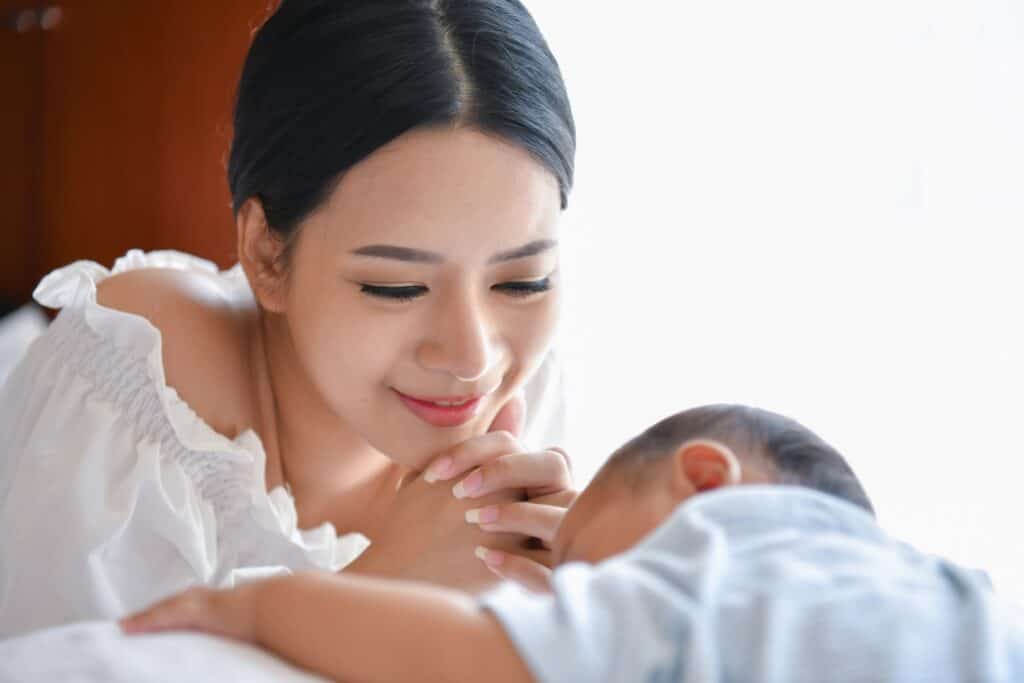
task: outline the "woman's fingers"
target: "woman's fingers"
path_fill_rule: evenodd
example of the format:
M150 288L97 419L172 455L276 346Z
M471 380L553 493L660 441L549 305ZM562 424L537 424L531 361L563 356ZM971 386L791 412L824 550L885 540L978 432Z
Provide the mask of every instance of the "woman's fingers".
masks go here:
M158 603L141 612L121 620L119 625L126 634L150 633L171 630L202 629L204 606L208 601L210 590L203 588L193 588L181 594Z
M515 581L535 592L549 592L550 586L551 569L528 557L508 553L479 546L475 552L476 556L486 565L488 569L501 578Z
M258 582L227 590L217 590L204 587L193 587L176 596L164 600L141 612L121 620L119 625L126 634L152 633L173 630L194 630L251 642L255 637L253 608L255 593L264 582Z
M505 431L494 431L468 440L450 449L432 462L426 469L423 476L427 482L442 481L453 479L482 464L504 455L520 452L524 449L517 439L512 433Z
M525 424L526 406L525 395L521 392L517 392L501 408L486 432L494 432L505 431L516 437L521 434Z
M477 498L497 491L511 489L526 489L530 498L549 494L571 488L571 472L567 459L562 451L555 449L549 449L543 451L528 453L514 453L500 456L481 465L459 481L453 488L453 494L459 498Z
M552 505L546 505L527 502L517 502L492 505L466 511L466 521L478 525L483 531L518 533L529 537L538 538L549 544L553 541L558 528L566 512L565 508Z
M531 503L556 506L562 508L566 508L570 507L579 495L579 492L573 489L565 489L549 494L532 496L529 500Z

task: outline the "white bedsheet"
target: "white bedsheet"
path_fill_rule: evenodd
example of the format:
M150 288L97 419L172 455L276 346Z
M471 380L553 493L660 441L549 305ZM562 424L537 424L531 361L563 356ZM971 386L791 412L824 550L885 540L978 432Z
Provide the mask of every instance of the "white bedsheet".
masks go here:
M323 683L326 679L304 672L261 650L224 639L192 633L174 633L127 637L113 622L80 622L44 630L0 642L0 682L149 683L192 683L242 681L249 683Z

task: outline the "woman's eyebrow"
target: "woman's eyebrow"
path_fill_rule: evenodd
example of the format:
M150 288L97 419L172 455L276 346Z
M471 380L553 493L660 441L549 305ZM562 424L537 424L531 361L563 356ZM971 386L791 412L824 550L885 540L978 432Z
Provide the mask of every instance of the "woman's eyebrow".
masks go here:
M488 261L489 264L508 261L532 256L550 249L557 246L557 241L549 239L542 239L533 241L524 245L510 250L499 252L493 256Z
M408 262L439 264L445 260L442 255L437 253L411 248L393 245L378 244L365 246L355 249L351 253L355 255L395 260Z
M418 263L439 264L444 262L444 257L439 253L394 245L376 244L361 247L351 251L354 255ZM532 256L557 246L557 241L549 239L542 239L533 241L519 247L497 253L488 260L488 265Z

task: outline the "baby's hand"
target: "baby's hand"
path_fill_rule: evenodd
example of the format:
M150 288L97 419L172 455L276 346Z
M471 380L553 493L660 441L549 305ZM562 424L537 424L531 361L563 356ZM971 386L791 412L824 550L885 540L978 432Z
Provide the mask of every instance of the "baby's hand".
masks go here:
M176 596L164 600L139 613L122 619L120 625L124 633L130 635L178 630L194 630L252 643L256 643L256 601L263 582L257 582L228 590L216 590L203 587L193 587Z

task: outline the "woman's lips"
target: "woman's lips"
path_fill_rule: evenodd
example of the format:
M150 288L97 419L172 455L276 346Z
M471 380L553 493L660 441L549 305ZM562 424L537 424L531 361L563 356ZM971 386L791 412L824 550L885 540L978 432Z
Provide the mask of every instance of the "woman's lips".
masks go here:
M405 406L415 415L432 426L441 427L452 427L464 424L476 416L483 396L445 397L413 397L394 390Z

